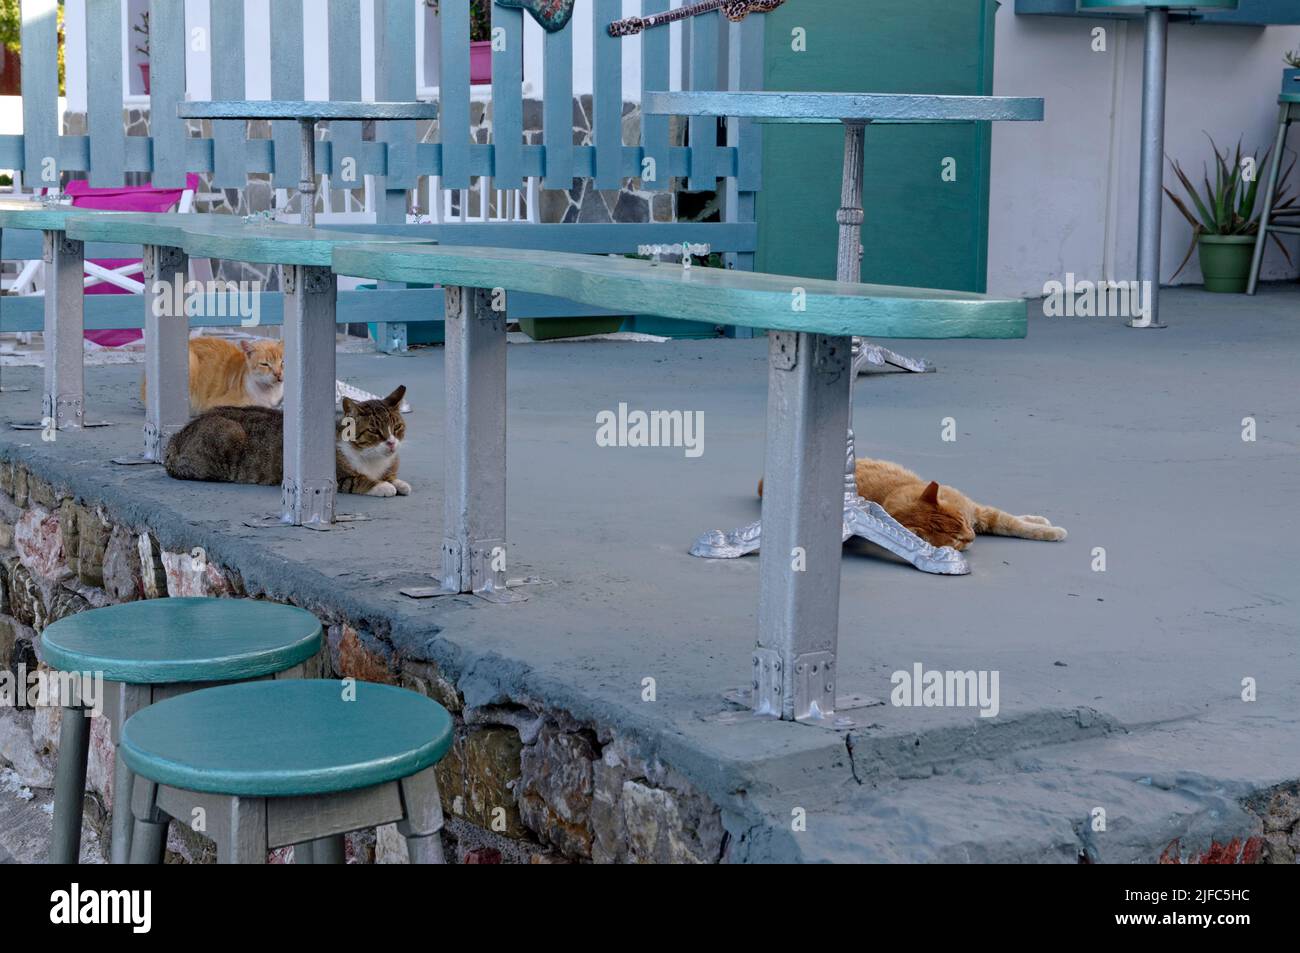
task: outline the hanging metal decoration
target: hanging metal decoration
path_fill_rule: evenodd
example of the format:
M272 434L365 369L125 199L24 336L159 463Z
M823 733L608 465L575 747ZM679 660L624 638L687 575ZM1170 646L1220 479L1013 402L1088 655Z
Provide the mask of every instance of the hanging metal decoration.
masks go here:
M703 0L701 2L645 17L635 16L612 22L608 27L609 35L615 37L637 35L644 30L702 14L720 10L727 19L738 23L751 13L768 13L782 5L786 0Z
M522 9L527 11L545 31L554 33L564 29L572 17L575 0L496 0L497 5L507 8Z

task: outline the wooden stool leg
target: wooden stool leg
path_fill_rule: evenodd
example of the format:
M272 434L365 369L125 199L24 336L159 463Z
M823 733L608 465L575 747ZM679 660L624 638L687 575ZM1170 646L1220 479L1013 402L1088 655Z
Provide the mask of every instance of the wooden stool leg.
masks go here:
M134 826L129 855L130 864L162 864L164 860L168 827L170 818L156 807L158 787L155 783L135 785L132 792L131 809L134 820Z
M125 864L129 863L133 828L133 819L131 809L131 794L134 783L134 774L126 764L119 750L115 752L115 762L113 788L114 801L111 824L111 842L110 863L115 864Z
M266 804L266 799L229 797L228 826L217 839L218 864L265 864L268 850L268 838Z
M430 767L415 775L401 780L399 784L405 817L397 823L397 829L406 839L411 864L445 864L440 835L443 824L443 817L434 768Z
M318 839L312 842L313 862L319 864L345 864L345 844L343 835L335 835L330 837Z
M79 853L90 728L90 720L80 705L68 704L62 710L59 754L56 772L52 837L49 858L51 864L77 864Z

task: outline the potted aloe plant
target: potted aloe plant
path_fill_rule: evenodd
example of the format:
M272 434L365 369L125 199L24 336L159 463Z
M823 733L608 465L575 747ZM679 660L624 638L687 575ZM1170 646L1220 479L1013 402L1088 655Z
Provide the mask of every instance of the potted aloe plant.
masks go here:
M1204 191L1200 193L1179 164L1169 160L1185 194L1186 202L1166 186L1165 191L1175 206L1193 227L1191 244L1174 277L1183 270L1194 251L1198 251L1205 289L1212 292L1243 293L1246 289L1254 247L1259 230L1262 202L1257 202L1260 175L1267 166L1269 151L1260 160L1253 154L1244 158L1239 142L1234 155L1219 151L1211 138L1215 158L1214 181L1212 185L1207 170L1204 176ZM1273 204L1274 214L1294 207L1295 198L1290 196L1286 182L1296 163L1295 158L1279 178ZM1290 263L1289 253L1276 234L1270 234ZM1247 178L1247 168L1253 173Z

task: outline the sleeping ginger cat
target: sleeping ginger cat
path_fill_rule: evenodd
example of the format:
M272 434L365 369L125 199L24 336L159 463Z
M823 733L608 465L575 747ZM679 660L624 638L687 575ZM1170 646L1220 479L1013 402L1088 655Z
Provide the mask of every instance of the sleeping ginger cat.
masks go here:
M279 406L283 397L283 346L282 342L265 339L242 339L237 342L215 337L199 337L189 340L189 387L191 414L197 414L219 406ZM145 400L145 383L142 379L140 399Z
M1015 516L993 507L978 504L953 487L925 481L911 471L894 463L866 458L856 460L855 475L858 494L869 501L878 503L899 523L936 547L948 546L960 551L967 549L977 534L998 535L1037 540L1060 541L1067 537L1066 530L1054 526L1044 517L1035 515ZM762 497L762 481L757 490Z

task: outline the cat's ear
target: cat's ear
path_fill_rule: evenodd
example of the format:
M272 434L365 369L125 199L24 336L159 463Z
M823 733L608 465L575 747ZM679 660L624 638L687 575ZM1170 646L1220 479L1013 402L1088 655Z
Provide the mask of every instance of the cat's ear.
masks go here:
M350 417L355 417L357 413L358 407L357 403L353 399L346 397L342 397L341 408L344 415Z
M399 408L406 392L405 385L400 385L389 395L383 400L388 407Z
M932 481L923 492L921 497L921 501L928 504L938 505L939 501L939 483Z
M245 355L251 355L255 347L256 343L253 339L247 338L243 338L238 341L238 345Z

